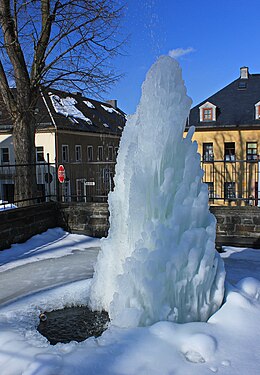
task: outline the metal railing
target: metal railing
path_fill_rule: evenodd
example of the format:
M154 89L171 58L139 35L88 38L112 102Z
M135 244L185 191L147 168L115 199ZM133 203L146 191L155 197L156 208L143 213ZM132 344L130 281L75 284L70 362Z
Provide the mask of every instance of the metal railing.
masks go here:
M19 203L27 201L40 202L56 199L57 195L57 186L56 171L56 167L55 163L41 162L29 165L25 164L12 164L4 163L0 164L0 201L2 205L10 203L14 203L19 205ZM34 197L30 199L14 200L14 188L16 170L19 166L21 175L23 170L26 175L26 169L33 166L34 166L36 172L37 190Z
M208 161L202 161L201 166L204 171L203 181L208 184L210 203L213 204L244 205L259 205L260 196L259 195L259 161L255 160L212 160Z
M64 163L64 177L61 184L58 178L58 167L55 163L41 162L35 164L36 170L37 187L38 187L35 197L31 199L32 203L39 202L54 201L73 202L85 202L89 201L96 202L106 202L109 191L113 189L114 185L113 179L115 168L115 162L105 162L86 162ZM0 165L0 205L13 203L18 205L26 200L15 201L14 196L14 188L16 167L23 168L28 168L28 165L21 165L4 163Z
M116 162L86 162L64 163L65 174L64 175L64 182L60 183L58 179L57 169L58 167L55 163L41 162L36 164L36 173L38 189L36 196L32 201L43 202L49 201L78 202L106 202L109 191L113 190L114 184L113 180ZM208 184L210 204L229 205L256 205L260 206L259 182L260 170L260 161L236 160L211 160L201 162L202 169L204 170L203 182ZM20 201L14 201L14 191L15 169L18 165L5 163L0 165L0 204L16 203L19 205ZM24 168L29 167L24 164Z

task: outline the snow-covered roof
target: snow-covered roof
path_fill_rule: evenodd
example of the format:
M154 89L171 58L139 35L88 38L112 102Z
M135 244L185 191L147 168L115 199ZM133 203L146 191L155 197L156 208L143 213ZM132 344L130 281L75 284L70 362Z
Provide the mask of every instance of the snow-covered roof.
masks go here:
M52 117L52 120L58 128L84 131L108 133L114 133L121 135L123 129L126 121L125 113L118 108L114 108L110 103L105 103L85 97L79 93L70 93L55 89L50 89L47 91L43 91L45 102Z
M37 129L42 129L49 128L54 126L58 129L95 133L114 134L120 137L126 121L126 114L118 108L114 108L111 103L103 102L85 97L79 93L71 93L53 88L46 89L42 86L36 108L35 115L37 123ZM0 132L11 132L13 125L12 121L0 96L0 107L2 115L0 117Z
M92 125L92 121L88 118L83 115L83 114L76 106L78 103L76 99L71 97L62 98L57 95L53 95L50 91L49 95L51 99L54 108L56 112L61 114L67 117L71 117L75 119L81 119Z

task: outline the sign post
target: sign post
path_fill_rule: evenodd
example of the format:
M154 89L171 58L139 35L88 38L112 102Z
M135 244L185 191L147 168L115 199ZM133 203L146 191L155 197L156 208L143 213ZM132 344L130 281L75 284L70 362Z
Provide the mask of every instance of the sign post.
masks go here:
M58 170L58 179L60 183L64 183L65 181L65 169L63 165L59 165Z

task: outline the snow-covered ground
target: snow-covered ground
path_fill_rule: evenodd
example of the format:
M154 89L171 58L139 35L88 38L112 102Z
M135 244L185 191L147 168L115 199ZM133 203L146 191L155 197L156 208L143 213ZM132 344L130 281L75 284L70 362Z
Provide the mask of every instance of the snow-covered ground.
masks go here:
M6 201L0 200L0 211L12 209L17 208L17 206L13 204Z
M184 324L179 324L168 322L159 322L149 327L143 327L124 329L112 326L98 338L92 338L80 343L58 344L52 347L45 338L35 329L39 322L38 316L41 311L88 303L90 279L78 280L90 276L100 241L83 236L69 234L60 229L53 229L31 239L24 244L16 244L10 249L0 252L0 275L1 285L0 298L5 294L5 300L13 299L0 305L0 375L7 375L164 375L200 375L216 373L226 375L258 375L260 371L260 283L259 279L260 261L260 250L229 248L222 255L226 265L227 275L225 303L206 323L197 322ZM6 292L9 284L23 297ZM44 285L38 284L33 288L38 272ZM20 291L20 284L26 280L29 287ZM86 274L82 273L82 266L89 270ZM70 273L75 275L71 283ZM31 286L33 291L28 295Z

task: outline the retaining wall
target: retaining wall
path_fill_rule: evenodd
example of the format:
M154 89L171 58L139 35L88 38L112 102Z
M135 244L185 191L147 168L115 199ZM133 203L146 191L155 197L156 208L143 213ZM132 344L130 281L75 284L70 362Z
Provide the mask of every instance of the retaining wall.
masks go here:
M109 226L109 216L107 203L81 203L45 203L29 207L25 207L4 211L0 211L0 250L10 247L12 243L23 242L32 236L43 232L50 228L57 227L61 227L70 232L77 233L81 233L95 237L103 237L107 235ZM215 216L217 220L217 232L216 241L218 246L227 245L260 248L260 207L219 207L211 207L211 211Z
M50 228L56 227L58 223L58 207L56 203L42 203L36 205L14 209L0 211L0 250L8 248L14 243L24 242L32 236L43 232Z
M217 207L211 207L210 210L215 216L217 220L217 232L216 241L218 245L224 245L222 244L233 246L249 247L260 248L260 207L252 207L248 206L244 207L229 207L225 206L221 207L219 206Z
M109 225L108 216L109 218L108 207L108 203L95 203L91 202L85 203L79 202L81 203L61 203L59 207L59 225L65 229L70 232L77 233L83 233L90 236L95 237L102 237L107 236Z

